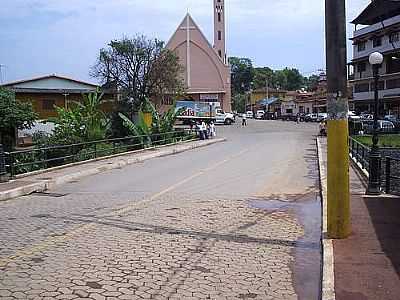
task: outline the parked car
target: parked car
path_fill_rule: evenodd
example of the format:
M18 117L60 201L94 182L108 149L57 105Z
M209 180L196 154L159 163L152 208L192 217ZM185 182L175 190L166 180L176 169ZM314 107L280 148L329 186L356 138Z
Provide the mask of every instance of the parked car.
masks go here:
M318 118L316 113L312 113L305 115L304 120L306 122L317 122L317 120Z
M395 132L395 127L393 123L389 121L385 120L378 120L378 128L379 132L384 133L391 133ZM362 121L362 128L364 132L364 133L371 134L373 131L374 121L372 120Z
M318 112L316 121L319 122L326 121L328 116L327 113L319 113Z
M350 111L348 113L348 119L350 120L354 120L352 121L357 120L361 120L361 116L358 116L355 112L351 111Z
M257 110L256 115L256 119L263 119L265 114L265 111L263 110Z
M246 114L247 118L253 118L254 116L253 117L253 112L251 111L247 111Z
M384 117L384 121L385 120L392 122L397 122L400 120L394 115L385 115Z

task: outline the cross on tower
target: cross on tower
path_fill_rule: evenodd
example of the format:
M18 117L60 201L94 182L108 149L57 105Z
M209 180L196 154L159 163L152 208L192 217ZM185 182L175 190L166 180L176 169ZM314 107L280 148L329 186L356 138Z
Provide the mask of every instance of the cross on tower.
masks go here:
M190 31L196 29L196 27L192 26L190 26L190 14L188 13L186 17L186 26L185 26L178 28L181 30L186 30L186 44L187 48L186 63L186 67L187 75L186 73L187 79L187 87L190 88L191 86L191 64L190 45L191 38L190 35Z

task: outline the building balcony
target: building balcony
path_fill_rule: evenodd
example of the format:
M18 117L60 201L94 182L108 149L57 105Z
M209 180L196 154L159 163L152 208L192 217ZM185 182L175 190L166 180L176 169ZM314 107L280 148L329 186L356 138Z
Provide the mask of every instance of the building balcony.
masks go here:
M379 95L380 99L385 99L400 98L400 73L395 73L391 74L387 74L381 75L378 87L379 89ZM353 86L353 96L355 101L370 100L374 99L374 77L361 78L363 79L350 80Z
M381 23L377 23L363 28L358 30L354 31L353 38L356 39L372 33L374 33L388 27L395 25L400 22L400 15L398 15L384 21Z

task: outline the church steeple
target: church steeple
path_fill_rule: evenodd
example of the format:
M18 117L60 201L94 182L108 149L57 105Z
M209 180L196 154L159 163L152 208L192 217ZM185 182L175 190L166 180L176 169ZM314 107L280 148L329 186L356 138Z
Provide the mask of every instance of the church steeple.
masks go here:
M226 62L226 48L225 39L226 41L225 32L226 34L225 25L225 9L224 0L214 0L214 47L218 54L224 62L225 64Z

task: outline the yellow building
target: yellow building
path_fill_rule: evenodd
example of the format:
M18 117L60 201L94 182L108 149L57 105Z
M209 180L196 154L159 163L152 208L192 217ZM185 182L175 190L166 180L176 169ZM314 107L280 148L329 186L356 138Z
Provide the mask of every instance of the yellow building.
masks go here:
M252 91L250 99L250 103L252 107L253 107L257 106L257 102L267 98L273 98L271 97L277 98L283 101L286 97L287 91L283 90L276 89L270 88L268 90L264 88L262 89L257 89Z

